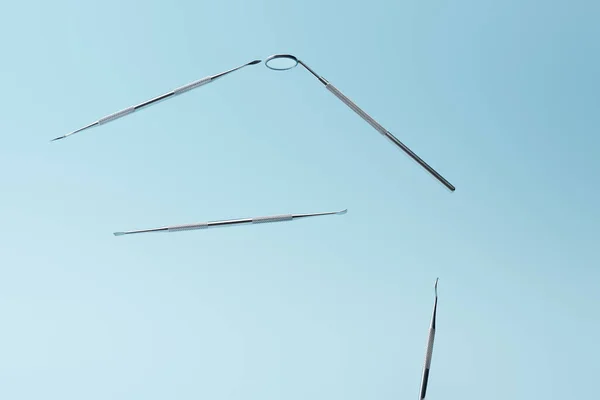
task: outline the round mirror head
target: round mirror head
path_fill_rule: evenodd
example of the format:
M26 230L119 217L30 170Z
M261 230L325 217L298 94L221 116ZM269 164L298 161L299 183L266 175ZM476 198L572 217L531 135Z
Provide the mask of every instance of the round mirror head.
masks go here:
M298 65L298 60L295 56L286 54L279 54L268 57L265 61L265 65L270 69L280 71L292 69Z

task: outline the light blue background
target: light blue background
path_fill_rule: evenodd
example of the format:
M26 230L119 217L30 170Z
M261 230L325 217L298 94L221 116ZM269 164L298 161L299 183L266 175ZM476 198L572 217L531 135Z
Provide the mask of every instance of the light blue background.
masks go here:
M331 1L109 2L39 1L4 3L0 15L1 66L0 173L0 399L30 399L393 400L417 398L436 277L440 276L438 326L428 393L428 399L567 399L596 397L600 328L599 260L600 92L599 2L589 1ZM195 80L280 51L296 54L355 101L457 186L456 193L448 192L301 69L276 73L260 64L111 124L51 144L47 141L123 108ZM328 211L348 207L348 215L275 224L183 233L113 237L112 231L259 215Z

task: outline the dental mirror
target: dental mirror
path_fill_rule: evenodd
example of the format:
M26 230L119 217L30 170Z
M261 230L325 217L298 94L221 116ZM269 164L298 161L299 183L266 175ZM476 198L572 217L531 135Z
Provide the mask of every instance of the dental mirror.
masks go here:
M298 65L298 60L295 56L286 54L279 54L268 57L265 61L265 65L270 69L278 71L282 71L292 69Z

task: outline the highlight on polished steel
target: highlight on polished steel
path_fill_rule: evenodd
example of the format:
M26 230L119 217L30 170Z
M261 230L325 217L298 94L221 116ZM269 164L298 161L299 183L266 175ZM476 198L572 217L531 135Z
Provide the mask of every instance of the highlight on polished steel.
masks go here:
M265 64L268 68L278 71L288 70L295 67L300 64L320 81L329 91L361 117L375 129L380 133L386 137L424 168L439 181L450 190L454 191L455 187L417 155L409 148L383 127L334 86L321 76L316 73L302 61L293 55L287 54L277 54L269 57L265 60Z
M438 279L436 279L434 288L435 292L435 299L434 304L433 313L430 326L425 359L421 383L419 400L425 399L431 363L433 348L435 334L436 324L436 320L437 302L438 298L437 291Z
M118 232L113 233L115 236L119 236L131 234L150 232L172 232L193 230L227 226L245 224L253 224L279 222L289 221L302 218L311 217L331 215L341 215L347 213L347 209L339 211L303 214L294 214L267 216L241 219L224 220L218 221L194 223L190 224L178 225L149 229Z
M259 64L262 60L255 60L221 73L203 78L187 84L164 94L114 113L104 117L94 122L76 130L51 140L52 141L63 139L74 134L115 120L121 118L134 112L172 97L174 97L187 92L204 85L224 76L247 66Z

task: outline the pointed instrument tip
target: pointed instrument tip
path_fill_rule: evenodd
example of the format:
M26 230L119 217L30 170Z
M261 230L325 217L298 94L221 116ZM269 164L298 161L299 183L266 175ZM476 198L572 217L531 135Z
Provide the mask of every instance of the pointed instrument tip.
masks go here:
M71 132L64 135L51 140L51 142L66 138L76 133L86 130L95 126L99 125L99 122L97 121Z
M436 278L435 285L434 284L435 295L437 298L437 290L438 282L439 278Z
M254 65L258 64L262 62L262 60L255 60L251 62L246 65Z
M114 232L113 235L116 236L121 236L127 234L124 232Z
M338 215L342 215L347 213L348 209L344 209L344 210L339 211L334 214Z

